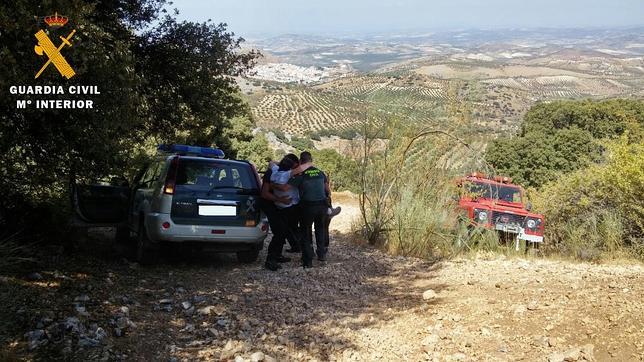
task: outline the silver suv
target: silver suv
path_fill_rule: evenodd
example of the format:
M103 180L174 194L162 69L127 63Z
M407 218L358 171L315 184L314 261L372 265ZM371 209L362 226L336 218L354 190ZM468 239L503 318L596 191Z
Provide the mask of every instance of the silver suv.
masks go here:
M268 231L268 225L257 204L261 186L261 181L253 165L246 161L223 159L224 155L220 149L180 145L161 145L157 156L142 168L131 185L126 183L122 185L76 185L73 193L75 209L82 221L94 223L121 223L117 229L117 238L128 239L132 231L137 237L136 257L139 262L148 263L153 261L159 244L187 244L210 247L220 252L236 252L239 261L248 263L256 261Z

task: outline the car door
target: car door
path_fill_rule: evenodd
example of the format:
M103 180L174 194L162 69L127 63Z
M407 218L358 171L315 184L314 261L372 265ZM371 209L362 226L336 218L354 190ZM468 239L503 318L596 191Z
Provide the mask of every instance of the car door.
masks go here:
M130 215L129 222L136 229L140 223L140 216L150 211L151 206L154 202L154 191L157 187L160 181L160 177L164 167L164 160L158 160L149 164L141 171L140 175L137 179L132 190L132 199L131 206L129 210Z
M96 224L117 224L126 221L129 202L130 190L129 186L126 180L122 179L116 179L109 182L105 182L93 184L80 184L74 181L71 184L72 205L78 217L84 222Z

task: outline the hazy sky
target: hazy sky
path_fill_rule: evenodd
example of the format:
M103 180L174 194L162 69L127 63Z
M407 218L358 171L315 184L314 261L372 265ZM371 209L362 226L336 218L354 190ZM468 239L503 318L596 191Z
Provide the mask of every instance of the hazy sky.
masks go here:
M463 28L553 27L602 27L644 25L644 0L383 0L210 0L175 0L172 6L181 12L180 18L195 21L203 21L209 18L216 22L228 23L229 29L241 36L271 35L287 33L320 34L359 33L382 33L409 30L445 30Z

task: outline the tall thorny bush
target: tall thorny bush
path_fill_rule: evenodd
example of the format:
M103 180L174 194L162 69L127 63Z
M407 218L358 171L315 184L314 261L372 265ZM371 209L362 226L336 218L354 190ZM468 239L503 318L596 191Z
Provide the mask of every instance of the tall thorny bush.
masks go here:
M359 169L361 187L360 204L364 235L369 243L383 247L392 253L425 257L445 256L472 245L471 241L466 235L468 231L459 220L460 213L453 197L457 193L454 180L465 173L477 170L487 170L479 152L470 149L468 145L457 136L458 129L445 130L426 128L398 121L378 122L367 122L363 124L363 151ZM466 152L465 162L453 165L446 161L453 152Z

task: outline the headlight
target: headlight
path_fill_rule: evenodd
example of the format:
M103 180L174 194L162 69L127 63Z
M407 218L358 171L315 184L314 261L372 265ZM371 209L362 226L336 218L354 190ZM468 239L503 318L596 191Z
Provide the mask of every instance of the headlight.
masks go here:
M483 222L487 221L488 217L488 211L486 210L481 210L475 209L475 217L479 222Z
M528 228L532 229L536 227L536 221L532 219L528 219L526 224Z

